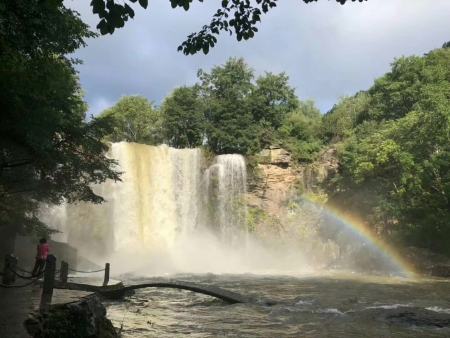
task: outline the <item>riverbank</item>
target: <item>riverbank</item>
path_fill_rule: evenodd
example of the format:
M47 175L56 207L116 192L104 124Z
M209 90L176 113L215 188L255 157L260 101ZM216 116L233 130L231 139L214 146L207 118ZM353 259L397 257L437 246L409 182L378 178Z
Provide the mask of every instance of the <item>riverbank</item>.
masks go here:
M39 310L42 288L37 284L21 288L0 288L0 326L0 337L17 338L30 337L25 328L24 323L28 318L40 319L36 315ZM94 313L96 317L105 317L106 311L99 300L82 304L85 301L95 296L92 292L73 290L54 289L51 306L51 309L57 309L56 313L68 319L76 313L75 317L81 314L74 322L81 320L90 316L89 312ZM98 278L83 278L71 277L70 281L95 285L101 285L102 280ZM17 281L18 286L22 281ZM68 303L72 305L67 307Z
M0 337L17 338L29 337L23 324L24 322L32 312L38 311L41 297L41 288L37 285L20 288L0 288L0 308L2 309L0 312ZM68 303L76 301L91 294L89 292L66 290L54 290L52 301L52 305Z
M32 313L25 321L24 325L28 333L31 337L48 338L72 337L75 338L117 338L120 336L112 323L106 316L106 309L96 294L91 294L76 301L68 303L52 305L50 309L44 313L36 312Z

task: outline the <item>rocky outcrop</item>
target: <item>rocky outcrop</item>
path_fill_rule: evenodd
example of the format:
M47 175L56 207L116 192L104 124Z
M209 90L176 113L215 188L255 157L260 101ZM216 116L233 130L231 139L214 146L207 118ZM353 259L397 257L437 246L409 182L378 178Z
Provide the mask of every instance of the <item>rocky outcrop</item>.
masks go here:
M329 177L335 174L338 168L338 163L336 149L330 148L322 152L318 157L316 161L310 164L299 164L292 160L291 155L284 149L277 147L271 147L260 152L258 156L255 171L256 180L249 190L247 201L250 207L258 208L263 210L273 217L278 218L287 213L285 208L289 200L300 192L307 190L314 191L320 189L320 185Z
M271 214L276 215L281 212L283 201L287 200L292 192L292 188L298 179L298 172L289 166L285 168L272 164L258 164L257 168L259 177L259 181L251 190L248 195L248 205L262 209Z
M413 263L415 271L419 272L420 274L429 275L436 277L450 278L450 258L444 255L436 253L424 248L414 247L410 246L402 250L402 254L408 261Z
M337 154L337 150L334 148L328 148L318 155L317 160L310 164L303 167L303 185L305 190L316 191L321 189L321 184L324 183L327 178L334 176L337 172L339 165Z
M430 270L431 275L437 277L441 277L450 278L450 265L448 264L436 264L431 267L431 272Z
M76 302L52 306L48 312L40 313L33 313L24 323L26 330L32 337L47 338L59 338L63 337L68 338L90 338L112 338L119 337L111 322L106 316L106 309L100 301L95 295L91 295Z
M291 165L292 158L289 152L282 148L272 146L272 147L262 150L259 155L259 162L262 164L267 164L274 165L282 167L287 167Z

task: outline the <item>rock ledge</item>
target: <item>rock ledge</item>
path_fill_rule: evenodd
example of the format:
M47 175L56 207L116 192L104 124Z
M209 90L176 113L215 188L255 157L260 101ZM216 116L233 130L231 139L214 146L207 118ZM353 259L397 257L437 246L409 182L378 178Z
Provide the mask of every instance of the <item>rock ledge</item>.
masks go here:
M60 304L52 306L49 311L42 313L33 313L25 320L24 325L27 331L32 337L47 338L76 338L80 337L87 338L115 338L119 336L111 322L106 316L106 309L96 295L91 295L75 302L64 304Z

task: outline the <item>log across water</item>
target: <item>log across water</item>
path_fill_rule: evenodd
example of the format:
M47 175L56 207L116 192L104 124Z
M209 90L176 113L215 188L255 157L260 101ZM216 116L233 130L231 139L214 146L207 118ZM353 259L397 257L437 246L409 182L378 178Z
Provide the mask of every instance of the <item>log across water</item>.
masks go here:
M59 282L55 284L55 288L88 291L95 292L107 298L113 298L115 299L123 297L127 292L138 289L147 288L170 288L190 291L214 297L222 300L230 304L243 303L251 302L253 299L231 291L226 290L213 286L206 286L194 283L179 281L168 281L164 282L152 282L132 285L124 286L121 282L113 285L105 286L97 286L93 285L69 282L67 283L61 283Z

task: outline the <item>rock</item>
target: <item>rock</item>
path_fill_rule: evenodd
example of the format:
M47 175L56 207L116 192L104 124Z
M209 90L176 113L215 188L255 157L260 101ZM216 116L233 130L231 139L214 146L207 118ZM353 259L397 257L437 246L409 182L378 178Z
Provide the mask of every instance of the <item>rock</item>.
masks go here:
M270 213L275 215L281 213L285 213L281 209L285 200L287 200L291 193L291 190L298 178L298 174L292 167L282 167L278 165L270 164L258 164L257 168L261 179L248 193L247 201L249 205L263 209Z
M284 167L286 167L290 165L292 160L291 155L289 152L282 148L276 147L270 147L270 148L262 150L259 154L260 159L260 163L265 164L269 164L276 165Z
M111 322L106 316L106 309L100 301L97 296L93 295L76 302L52 306L48 312L31 314L28 319L25 320L24 325L27 331L32 337L47 338L57 338L61 337L70 338L83 337L90 338L88 337L110 338L119 337Z
M339 165L337 154L337 150L334 148L329 148L324 151L318 156L317 160L310 164L304 167L303 174L303 181L304 187L308 190L316 191L316 190L320 189L321 184L331 177L333 177L337 172Z
M412 308L400 308L390 311L386 311L385 318L389 324L394 324L407 325L407 326L416 328L420 327L445 328L450 328L450 315L443 313L437 313L426 309Z
M276 165L289 166L291 161L291 154L285 150L281 148L277 148L275 149L271 149L271 163Z
M433 276L440 277L444 277L449 278L450 276L450 265L439 264L435 264L437 265L432 266L431 271L431 275Z
M302 193L312 193L318 196L325 195L323 184L335 175L339 166L336 148L329 148L322 151L313 163L300 163L293 160L290 153L284 149L276 146L272 146L261 151L256 158L257 163L254 170L254 179L249 185L246 200L251 216L252 226L259 235L269 237L278 231L283 232L282 225L292 216L292 208L298 200ZM316 217L309 215L304 217Z
M450 258L444 255L435 253L428 249L410 246L402 250L402 255L410 262L414 263L414 269L421 274L432 275L438 277L450 277Z
M269 149L264 149L258 154L259 160L259 162L262 163L266 164L271 163L271 150Z

